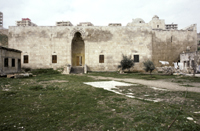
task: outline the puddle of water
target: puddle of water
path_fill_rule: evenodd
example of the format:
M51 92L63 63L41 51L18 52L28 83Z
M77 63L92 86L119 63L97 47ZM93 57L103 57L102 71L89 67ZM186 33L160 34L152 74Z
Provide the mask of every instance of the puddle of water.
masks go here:
M97 88L102 88L106 90L111 91L117 94L125 95L127 97L131 98L135 98L143 100L155 102L159 102L163 100L158 99L154 100L150 99L145 99L133 96L133 93L129 92L131 93L128 93L124 94L117 91L114 89L118 89L117 86L128 86L139 85L137 84L130 84L122 82L112 81L100 81L96 82L84 82L84 84L90 85ZM162 89L154 87L149 87L154 89L156 90L160 90L167 91L166 89ZM132 91L130 88L129 91ZM144 96L148 96L150 95L146 95ZM122 91L121 89L120 91Z

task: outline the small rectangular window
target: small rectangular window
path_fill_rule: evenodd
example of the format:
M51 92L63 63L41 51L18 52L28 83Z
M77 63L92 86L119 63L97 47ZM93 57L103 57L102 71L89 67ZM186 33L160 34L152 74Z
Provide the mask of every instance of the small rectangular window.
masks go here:
M134 55L134 62L139 62L139 55Z
M191 65L193 67L195 67L195 63L193 59Z
M29 62L28 59L28 55L24 55L24 63L28 63Z
M57 63L57 55L52 55L52 63Z
M157 25L157 28L159 28L159 25Z
M190 61L187 61L187 67L190 67Z
M15 59L12 59L12 67L15 67Z
M4 67L8 67L8 58L5 58L4 61Z
M104 55L99 55L99 63L104 63Z

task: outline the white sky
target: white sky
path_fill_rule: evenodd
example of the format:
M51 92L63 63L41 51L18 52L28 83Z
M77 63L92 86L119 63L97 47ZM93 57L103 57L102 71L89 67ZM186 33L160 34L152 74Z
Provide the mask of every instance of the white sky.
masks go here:
M97 26L106 26L110 23L121 23L125 27L127 23L132 21L132 19L137 18L141 18L147 23L151 20L154 15L158 15L160 19L164 19L166 24L170 24L172 23L178 24L178 28L181 29L188 26L192 24L197 24L198 32L200 32L200 16L199 12L200 8L200 0L0 0L0 12L3 12L4 22L4 28L8 28L8 26L15 26L15 21L19 21L22 18L31 18L32 22L40 26L55 26L55 21L71 21L72 25L76 25L80 22L90 22Z

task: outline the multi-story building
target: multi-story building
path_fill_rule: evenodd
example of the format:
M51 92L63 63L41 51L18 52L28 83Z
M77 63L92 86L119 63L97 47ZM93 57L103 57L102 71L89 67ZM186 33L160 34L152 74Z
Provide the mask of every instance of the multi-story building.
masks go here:
M22 18L22 20L20 21L16 21L16 26L38 26L36 24L32 23L30 19L28 18Z
M3 14L4 13L0 12L0 29L3 28Z
M56 26L73 26L73 24L69 21L57 21L56 24Z
M177 30L178 28L178 24L172 24L174 23L170 24L166 24L165 27L166 29L173 30Z

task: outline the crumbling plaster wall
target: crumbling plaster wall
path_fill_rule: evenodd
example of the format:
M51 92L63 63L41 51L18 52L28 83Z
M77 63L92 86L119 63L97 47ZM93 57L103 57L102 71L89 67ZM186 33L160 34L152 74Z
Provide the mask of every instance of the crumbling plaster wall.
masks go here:
M0 46L8 47L8 29L0 29Z
M85 30L87 33L87 37L85 38L86 48L86 62L88 66L88 70L94 71L116 71L119 64L122 58L122 54L127 55L131 55L133 59L133 55L139 55L140 59L140 63L135 63L134 69L137 70L142 70L143 66L143 61L147 59L151 59L152 53L152 48L151 43L152 39L151 34L151 30L150 28L142 27L144 28L138 27L102 27L94 28L90 27L92 28L88 28ZM99 63L99 55L104 55L104 63Z
M72 26L47 26L45 27L39 26L35 27L9 27L9 47L12 48L18 49L22 51L21 60L22 58L22 67L31 68L57 68L65 66L69 64L72 65L72 48L71 44L75 33L77 32L81 33L85 46L85 63L88 67L88 71L116 71L119 64L122 58L122 54L127 55L131 55L133 59L133 55L139 55L140 61L139 63L135 63L134 70L143 70L143 61L147 59L153 60L156 66L159 65L159 60L168 61L172 64L172 62L180 60L179 56L182 52L186 50L187 46L191 47L191 51L196 50L197 40L196 30L192 31L184 30L154 30L150 27L132 26L122 27L124 26L114 27L106 26L102 27L94 26L78 26L80 27ZM29 63L25 64L23 62L23 55L29 55ZM52 55L57 55L57 63L52 63ZM99 55L104 55L104 63L99 63Z
M9 47L12 48L18 49L22 51L22 67L27 68L57 68L62 67L68 64L72 64L71 54L72 50L71 43L75 32L81 32L85 45L85 64L87 64L89 71L112 71L116 70L119 63L122 58L122 54L134 56L132 55L136 54L140 55L140 62L135 64L135 69L142 69L142 62L146 59L151 59L152 53L152 37L150 28L132 27L69 27L63 26L55 27L36 27L9 27ZM29 63L23 63L23 55L29 55ZM57 55L57 63L52 63L52 59L51 55ZM104 63L99 63L99 55L104 55Z
M18 49L22 51L22 57L21 55L22 61L22 68L57 68L63 66L67 63L71 63L71 39L70 41L68 37L69 37L70 31L68 28L62 27L50 27L52 26L46 27L41 27L37 26L39 27L10 27L9 30L9 47L12 48ZM29 57L29 63L23 63L23 55L28 55ZM57 63L52 63L52 55L57 55Z
M157 65L159 65L159 60L164 61L168 61L171 66L174 64L171 62L178 62L179 59L180 61L180 54L184 51L186 51L187 47L190 47L190 51L196 51L197 44L196 41L197 41L196 30L192 31L184 30L154 30L152 34L153 41L152 42L152 54L153 62Z

